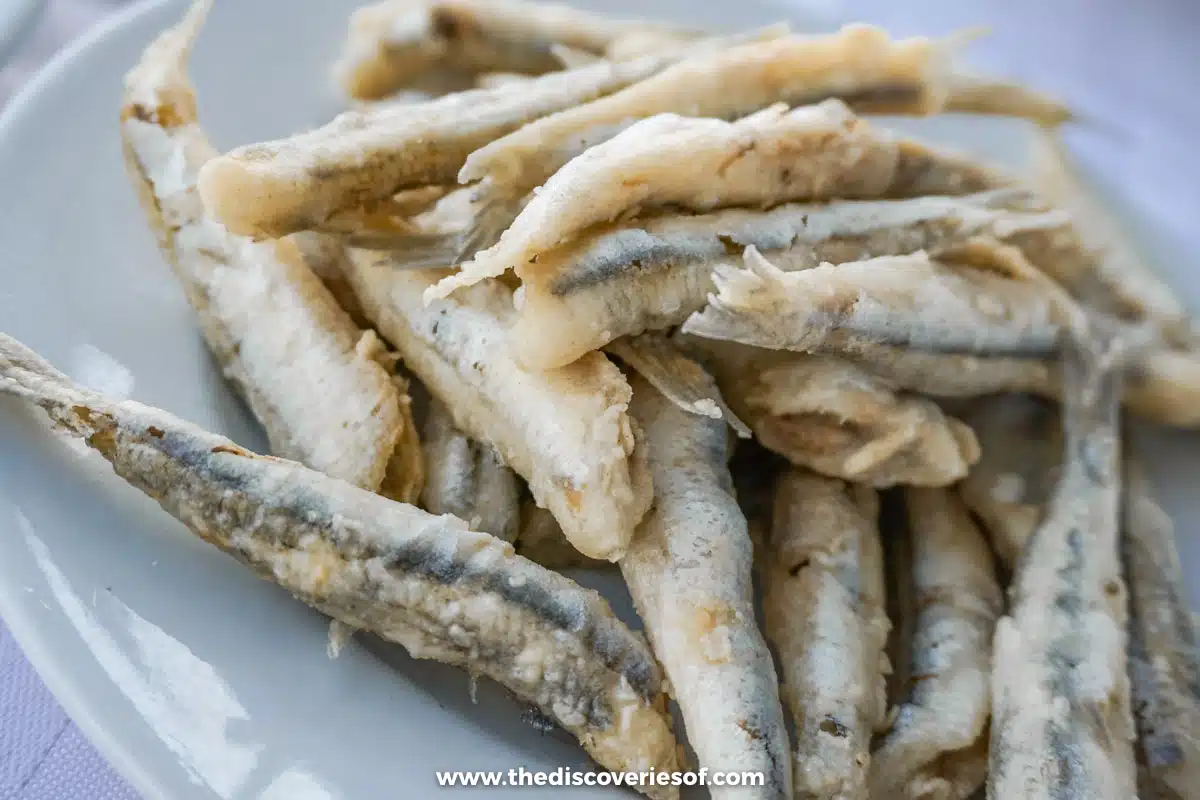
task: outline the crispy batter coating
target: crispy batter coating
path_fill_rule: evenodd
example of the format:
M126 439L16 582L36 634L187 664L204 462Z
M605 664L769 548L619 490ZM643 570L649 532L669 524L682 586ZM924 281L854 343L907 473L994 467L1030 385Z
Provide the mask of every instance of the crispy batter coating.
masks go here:
M197 173L215 154L196 118L195 99L186 64L189 49L200 28L209 2L197 2L184 20L155 39L126 78L120 123L128 171L161 248L193 307L209 349L265 429L273 452L364 488L408 502L415 501L423 481L422 460L405 385L391 374L391 362L376 335L362 332L310 267L323 258L293 239L257 243L235 235L204 214L196 190Z
M287 460L257 455L162 411L130 401L115 402L81 388L13 339L0 334L0 392L21 397L41 407L61 429L84 440L110 462L118 475L150 496L191 531L312 606L352 628L371 631L406 648L411 655L457 665L496 680L576 736L601 766L615 770L675 769L676 745L669 729L658 667L642 638L619 623L601 596L514 554L511 545L484 533L474 533L453 516L436 517ZM675 797L671 787L652 787L655 797Z

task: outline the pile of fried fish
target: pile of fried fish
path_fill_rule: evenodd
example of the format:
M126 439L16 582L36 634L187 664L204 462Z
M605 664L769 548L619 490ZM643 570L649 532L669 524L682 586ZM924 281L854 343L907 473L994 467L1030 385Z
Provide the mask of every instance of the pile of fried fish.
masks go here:
M126 79L120 121L128 169L150 223L215 356L268 435L273 455L259 455L164 412L82 388L11 337L0 338L0 391L29 399L197 534L335 621L493 680L577 739L604 770L762 772L761 788L713 789L714 797L899 798L1167 798L1200 797L1200 665L1171 525L1119 431L1126 412L1169 426L1200 427L1200 340L1173 292L1148 271L1079 190L1053 129L1072 117L1059 103L1024 88L954 68L967 35L897 40L867 24L809 36L778 26L723 35L512 0L388 0L354 13L337 73L353 107L319 129L218 153L200 127L186 60L211 2L202 0L150 45ZM951 112L1027 117L1042 130L1044 170L1021 179L895 134L869 117ZM646 629L635 633L561 569L616 565ZM677 740L667 699L676 701L693 757ZM655 785L641 791L665 799L678 789Z

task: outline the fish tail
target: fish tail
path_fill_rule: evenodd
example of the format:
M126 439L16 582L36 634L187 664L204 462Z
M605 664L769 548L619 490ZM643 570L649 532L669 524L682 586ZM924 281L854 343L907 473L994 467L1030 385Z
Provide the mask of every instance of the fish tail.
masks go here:
M73 387L71 380L42 357L19 341L4 333L0 333L0 381L4 382L5 389L16 393L15 387L25 387L32 388L45 383L51 383L66 387Z
M354 235L347 237L350 244L359 249L393 251L398 257L390 261L390 266L399 269L425 269L450 267L456 263L461 246L458 236L415 234L390 237L366 236L362 237Z
M78 435L87 436L96 431L91 410L98 398L90 392L77 385L68 377L31 349L7 334L0 333L0 393L22 398L39 405L57 424Z
M471 226L463 235L460 248L457 254L456 263L461 263L473 259L476 254L495 245L516 218L520 211L520 200L490 182L485 182L478 187L474 207L474 216Z

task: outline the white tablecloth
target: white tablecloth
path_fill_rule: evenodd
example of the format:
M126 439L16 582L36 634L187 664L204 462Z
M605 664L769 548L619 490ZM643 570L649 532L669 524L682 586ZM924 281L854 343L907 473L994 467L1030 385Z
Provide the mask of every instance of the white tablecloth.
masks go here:
M1187 0L953 0L807 0L840 18L859 15L884 24L899 34L945 33L955 28L983 23L992 27L992 36L971 48L977 66L1023 79L1061 96L1094 122L1091 132L1072 135L1072 144L1082 158L1128 195L1130 202L1152 219L1161 235L1182 248L1192 247L1200 199L1200 162L1194 142L1200 130L1200 106L1194 91L1200 80L1200 7ZM132 800L135 796L74 727L21 654L5 628L0 623L0 800ZM60 47L125 1L121 0L52 0L38 25L0 71L0 106Z

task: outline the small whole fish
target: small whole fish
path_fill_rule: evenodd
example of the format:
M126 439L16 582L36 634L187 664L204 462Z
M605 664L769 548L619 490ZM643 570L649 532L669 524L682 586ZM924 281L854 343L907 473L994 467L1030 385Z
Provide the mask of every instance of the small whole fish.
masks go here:
M453 183L468 155L483 145L539 117L619 89L664 68L679 56L663 55L617 63L601 62L580 69L547 74L531 81L451 94L429 101L345 112L323 127L283 139L243 146L214 158L201 169L198 186L206 211L236 234L258 238L271 238L320 227L337 214L387 200L402 190Z
M785 204L768 210L734 208L701 215L670 214L604 227L517 269L522 282L520 315L512 333L512 345L522 363L532 368L550 368L568 363L614 338L682 324L689 315L704 308L708 294L714 290L712 272L752 245L785 272L809 269L824 263L842 264L877 257L946 249L982 235L1007 243L1028 232L1043 230L1048 238L1062 233L1070 224L1065 214L1037 210L1035 197L1022 190L1006 189L962 197L924 197L901 200L842 201Z
M812 36L792 35L725 49L698 53L666 70L607 97L555 113L499 139L471 155L460 175L462 182L485 181L478 227L498 233L508 228L514 217L505 214L515 200L543 183L584 150L607 141L635 121L666 113L732 120L780 103L795 107L837 97L862 113L933 114L957 103L971 111L1008 114L1033 111L1045 117L1052 102L1015 89L955 79L950 64L954 52L966 38L960 35L940 41L918 38L892 41L883 30L867 25L852 24L835 33ZM487 247L494 243L479 233L471 241Z
M746 418L761 443L796 464L826 475L879 488L903 484L921 486L944 486L962 479L981 454L972 430L961 422L944 414L934 402L919 396L893 392L847 361L823 355L796 356L749 374L727 387L727 393L742 398Z
M1039 192L1070 213L1080 236L1094 255L1070 280L1060 280L1067 289L1088 304L1127 320L1152 322L1173 347L1190 350L1200 344L1200 335L1179 294L1139 254L1125 225L1105 208L1060 137L1052 131L1043 131L1036 137L1033 151L1032 182Z
M959 485L962 499L983 524L1000 564L1010 571L1014 568L1029 538L1041 521L1059 478L1063 452L1062 419L1056 403L1030 395L1004 394L981 398L969 404L960 416L975 432L981 448L981 458Z
M1134 731L1126 655L1128 613L1118 551L1120 484L1119 408L1121 340L1083 342L1070 337L1063 349L1065 448L1062 476L1043 520L1031 536L1014 574L1008 614L997 623L994 645L993 708L987 797L1122 800L1135 797Z
M1023 280L1024 276L1001 270L1009 265L967 266L955 263L955 253L947 250L936 261L924 252L835 265L829 264L798 272L784 273L751 246L745 250L745 270L718 265L713 277L717 290L705 309L692 315L683 326L684 333L767 348L802 352L829 351L841 354L858 343L881 344L923 351L1026 357L1052 355L1057 347L1061 324L1055 297L1041 281ZM1008 255L1020 260L1019 252L1010 249Z
M1007 180L975 165L875 131L837 99L788 111L786 104L771 106L734 122L664 113L644 119L576 156L548 179L493 246L480 252L455 275L441 283L429 297L440 297L484 278L498 276L571 241L590 226L611 222L623 215L667 205L697 211L742 205L765 207L790 201L839 198L860 199L927 194L964 194L1002 187Z
M450 414L439 400L430 397L422 433L426 480L421 496L422 508L436 515L450 514L466 521L471 529L488 533L508 542L515 541L520 527L519 488L517 476L503 464L493 448L472 440L455 427Z
M669 728L659 669L643 639L619 622L601 596L514 554L511 545L484 533L475 533L453 516L437 517L286 460L257 455L167 413L132 401L113 401L82 388L15 340L0 334L0 391L39 405L62 430L85 441L111 463L116 474L151 497L191 531L313 607L353 629L367 630L403 646L413 657L438 660L496 680L578 738L605 770L676 769L676 744ZM671 787L651 787L657 797L675 797Z
M600 58L609 47L632 35L654 36L658 42L681 43L700 34L648 22L617 19L563 5L522 0L389 0L356 10L351 17L346 44L334 72L349 95L363 100L380 99L402 88L424 73L437 68L475 73L501 71L536 76L562 68L554 47L563 46Z
M912 641L909 645L908 696L899 706L890 726L871 755L869 782L872 797L964 800L984 785L987 768L987 727L990 711L990 659L995 622L1003 610L1003 598L987 543L959 497L950 489L912 489L905 492L909 531L888 533L910 537L911 575L895 577L911 584Z
M653 494L642 448L627 412L631 389L623 374L601 353L594 353L562 369L536 373L523 370L510 356L505 339L514 314L512 291L495 280L479 285L465 295L426 305L421 294L446 274L444 270L397 270L392 261L405 255L351 250L350 280L366 314L400 354L405 364L448 410L456 427L474 440L494 447L506 465L527 480L535 500L552 512L568 539L586 556L615 561L622 556L636 526L649 507Z
M766 777L763 787L710 787L714 798L792 798L788 740L772 657L757 625L752 594L753 553L746 520L737 504L727 463L729 436L724 422L684 411L638 376L632 377L632 414L644 431L655 493L653 508L643 520L619 566L685 719L688 737L703 766L715 771L760 773Z
M778 478L772 525L760 565L766 635L777 649L782 667L783 694L795 723L793 766L796 797L867 800L871 736L886 725L885 675L889 669L884 651L889 625L884 609L884 578L878 526L878 497L872 489L792 469Z
M1200 784L1200 642L1195 621L1189 607L1171 519L1155 501L1145 466L1127 453L1122 514L1122 558L1129 591L1131 692L1138 735L1139 798L1181 800L1194 795Z
M354 484L406 502L415 501L423 481L422 459L405 383L394 376L384 346L372 332L363 333L314 272L314 267L325 267L336 254L312 252L310 242L287 239L257 243L233 234L205 214L196 191L197 174L216 154L197 121L195 95L187 71L187 57L211 2L204 0L193 5L183 21L161 34L147 49L136 67L126 76L121 115L121 133L128 172L159 245L192 306L210 351L264 428L273 452Z

